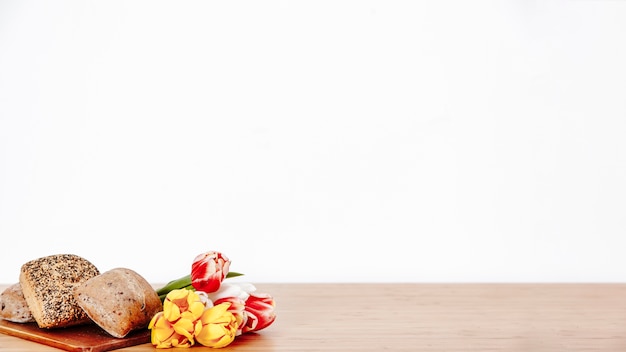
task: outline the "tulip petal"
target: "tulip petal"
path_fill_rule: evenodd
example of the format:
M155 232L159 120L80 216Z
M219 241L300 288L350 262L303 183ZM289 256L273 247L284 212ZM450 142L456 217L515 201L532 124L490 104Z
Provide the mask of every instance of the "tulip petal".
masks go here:
M191 340L193 337L192 333L194 330L194 325L192 321L185 319L180 319L180 320L176 322L173 326L175 332L186 337L187 338Z

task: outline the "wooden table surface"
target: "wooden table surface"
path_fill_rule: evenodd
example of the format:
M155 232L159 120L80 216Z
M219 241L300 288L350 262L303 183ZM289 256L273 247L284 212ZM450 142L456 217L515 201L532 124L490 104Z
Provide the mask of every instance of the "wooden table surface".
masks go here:
M258 290L272 294L276 301L277 319L273 325L257 333L241 335L223 351L429 351L626 351L626 284L256 284ZM0 334L0 351L57 351L61 350L6 335ZM156 351L150 343L116 351ZM191 351L213 351L215 350L195 345Z

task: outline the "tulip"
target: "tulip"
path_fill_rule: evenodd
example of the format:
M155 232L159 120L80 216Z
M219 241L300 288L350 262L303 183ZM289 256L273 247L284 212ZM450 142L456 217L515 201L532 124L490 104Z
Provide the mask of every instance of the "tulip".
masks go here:
M221 348L230 344L235 338L238 327L236 317L229 311L230 303L222 303L216 305L209 309L205 310L200 320L202 325L200 330L196 335L196 341L205 346L215 348Z
M180 319L188 320L194 322L199 319L203 312L205 307L205 305L198 294L190 290L182 289L172 291L167 295L163 305L163 310L167 320L174 323Z
M244 274L229 271L230 261L221 253L212 251L201 254L196 257L192 264L192 275L187 275L175 280L170 281L164 286L156 291L163 302L166 296L170 291L178 289L188 289L209 292L213 292L220 288L222 279L236 277ZM209 263L212 259L213 263ZM195 280L195 284L191 283Z
M272 324L276 320L276 315L274 310L275 304L273 297L265 293L260 293L252 292L245 303L245 310L247 318L245 325L242 329L242 333L261 330Z
M151 331L151 343L157 348L186 347L190 347L192 344L188 338L176 332L173 326L164 316L163 312L158 312L152 319L148 327Z
M154 316L149 325L149 329L152 329L151 338L152 343L158 348L177 347L189 347L194 345L194 337L199 331L202 325L200 320L205 310L205 304L198 294L190 290L182 289L170 291L166 296L163 305L163 311Z
M219 252L211 251L199 255L195 258L192 264L191 277L192 286L197 290L209 293L217 291L220 287L222 281L225 279L228 274L231 261L225 256Z

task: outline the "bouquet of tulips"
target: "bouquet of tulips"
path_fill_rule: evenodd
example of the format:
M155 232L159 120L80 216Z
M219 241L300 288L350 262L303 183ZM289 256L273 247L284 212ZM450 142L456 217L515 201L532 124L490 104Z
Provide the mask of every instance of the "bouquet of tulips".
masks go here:
M210 251L197 256L192 263L191 274L170 282L157 291L163 303L163 311L156 314L152 319L148 327L151 331L151 342L157 348L190 347L197 343L208 347L219 348L227 346L238 336L244 333L261 330L273 323L276 317L274 310L275 304L274 299L268 293L258 293L253 284L224 282L225 279L242 275L238 273L229 271L231 261L220 252Z

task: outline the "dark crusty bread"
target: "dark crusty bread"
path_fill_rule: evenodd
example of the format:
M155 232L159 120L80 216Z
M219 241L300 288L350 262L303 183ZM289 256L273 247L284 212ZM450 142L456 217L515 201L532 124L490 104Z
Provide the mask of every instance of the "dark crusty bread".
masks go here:
M40 328L55 328L73 326L92 322L75 300L73 294L74 288L91 278L99 275L98 269L89 261L79 256L71 254L58 254L32 260L22 265L19 280L25 299L34 318Z
M74 297L80 306L97 325L114 337L122 338L134 330L146 328L153 316L162 310L162 303L156 291L144 278L134 271L126 268L115 268L90 279L74 289Z
M16 283L5 289L0 295L0 319L2 319L14 322L21 323L34 322L34 319L24 297L20 284Z

